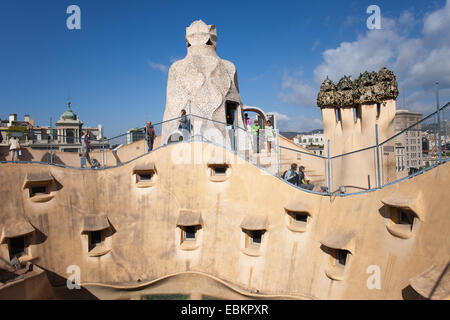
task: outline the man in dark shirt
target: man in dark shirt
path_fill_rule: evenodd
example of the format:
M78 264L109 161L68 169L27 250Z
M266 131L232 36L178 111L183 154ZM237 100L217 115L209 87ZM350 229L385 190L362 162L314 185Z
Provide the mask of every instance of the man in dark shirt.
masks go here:
M300 166L299 169L298 177L299 185L302 188L309 190L313 190L314 186L314 184L310 184L309 182L311 181L307 180L304 172L305 168L304 166Z
M146 125L146 136L148 148L148 152L152 151L153 147L154 140L155 138L155 134L153 126L151 122L152 121L148 121Z

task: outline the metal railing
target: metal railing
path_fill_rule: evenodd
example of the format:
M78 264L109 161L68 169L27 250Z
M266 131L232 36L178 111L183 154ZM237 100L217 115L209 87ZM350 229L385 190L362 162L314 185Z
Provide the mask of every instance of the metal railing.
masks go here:
M374 127L376 140L372 146L331 156L330 151L330 141L316 154L289 144L285 138L280 139L278 130L270 132L263 127L257 135L248 129L189 113L185 118L188 124L182 127L182 117L160 122L152 125L156 138L153 142L149 137L146 126L130 130L126 133L109 138L103 137L90 139L92 149L87 153L82 149L81 137L51 134L43 140L31 135L20 136L21 152L16 162L6 158L13 154L9 150L9 136L0 147L0 163L37 163L84 170L102 170L122 166L170 144L182 142L202 141L221 147L236 155L241 159L258 167L265 173L282 179L282 175L294 162L306 166L306 176L314 187L311 191L306 185L294 185L308 193L338 196L354 195L373 191L418 175L448 161L450 154L450 135L449 102L421 120L381 142L378 135L378 126ZM161 141L164 127L169 129L170 137L164 136L167 141ZM364 158L364 165L359 168L354 166L361 162Z

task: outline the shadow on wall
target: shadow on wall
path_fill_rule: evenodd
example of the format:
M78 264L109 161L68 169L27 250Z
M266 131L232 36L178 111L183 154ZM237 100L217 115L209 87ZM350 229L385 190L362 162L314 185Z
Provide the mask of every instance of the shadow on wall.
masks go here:
M46 152L42 157L40 161L41 162L43 162L50 163L51 157L49 152ZM53 155L53 163L65 165L65 164L59 157L54 154ZM23 161L27 161L29 160L25 160Z
M10 151L9 150L9 146L1 146L0 149L0 161L8 161L8 157L11 155L9 155Z
M55 273L43 268L40 265L39 267L45 271L48 279L53 289L56 299L61 300L99 300L99 299L83 287L80 289L69 290L67 287L67 279L62 277Z
M1 147L0 148L0 161L9 161L11 160L11 156L9 146L3 146ZM19 161L31 161L35 158L34 157L29 151L27 148L21 148L20 151L21 151L21 155L19 157Z
M403 289L402 292L402 296L404 300L428 300L415 291L411 286L412 285L409 285Z
M35 227L33 226L35 229L34 233L34 237L32 237L31 245L38 245L43 243L46 241L47 237L45 234Z
M379 210L380 215L384 218L386 219L390 219L390 217L389 208L385 205L383 205Z

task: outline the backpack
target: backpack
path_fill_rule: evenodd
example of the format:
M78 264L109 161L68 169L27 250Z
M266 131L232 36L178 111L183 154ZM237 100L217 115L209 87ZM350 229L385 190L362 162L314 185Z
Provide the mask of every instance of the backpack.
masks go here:
M92 164L91 168L93 169L97 169L101 167L100 163L94 158L91 160Z

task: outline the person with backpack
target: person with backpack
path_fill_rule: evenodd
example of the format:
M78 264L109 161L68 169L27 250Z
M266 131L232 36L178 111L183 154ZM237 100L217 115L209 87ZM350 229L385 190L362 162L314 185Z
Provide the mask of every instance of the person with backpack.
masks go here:
M298 186L299 178L297 171L297 164L293 163L292 165L291 163L291 169L288 170L283 173L282 178L288 182L294 185Z
M153 146L155 138L155 132L152 124L151 121L148 121L146 125L146 136L148 151L149 152L153 150Z
M300 166L299 169L298 178L299 176L299 186L304 189L311 190L315 189L314 188L314 184L310 184L310 180L307 180L304 172L305 168L304 166Z

